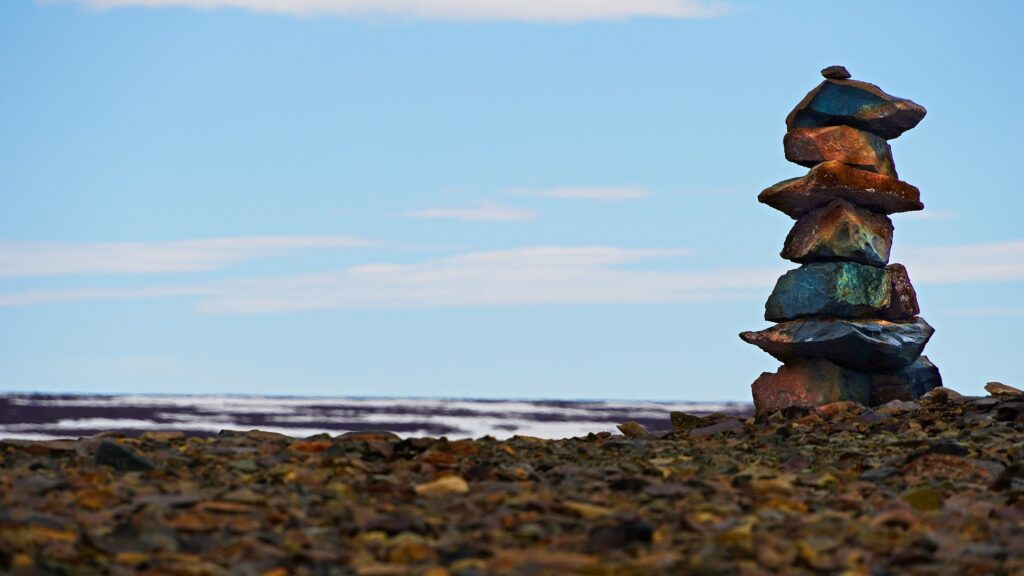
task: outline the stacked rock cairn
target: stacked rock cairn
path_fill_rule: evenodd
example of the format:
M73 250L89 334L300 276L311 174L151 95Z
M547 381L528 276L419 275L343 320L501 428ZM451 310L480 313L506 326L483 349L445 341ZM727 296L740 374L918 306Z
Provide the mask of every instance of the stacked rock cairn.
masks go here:
M752 385L756 414L762 416L792 406L810 407L846 400L873 406L896 400L914 400L941 384L939 370L921 353L934 330L919 314L918 300L904 265L888 263L894 230L889 214L923 209L918 188L898 179L888 141L919 124L927 110L910 100L894 97L871 84L850 79L849 71L838 65L821 70L825 80L811 91L788 116L784 147L787 160L811 168L806 176L783 181L762 191L758 200L797 220L785 241L781 256L802 265L780 277L765 306L765 320L778 323L764 331L740 333L741 339L757 346L785 364L775 373L763 373Z

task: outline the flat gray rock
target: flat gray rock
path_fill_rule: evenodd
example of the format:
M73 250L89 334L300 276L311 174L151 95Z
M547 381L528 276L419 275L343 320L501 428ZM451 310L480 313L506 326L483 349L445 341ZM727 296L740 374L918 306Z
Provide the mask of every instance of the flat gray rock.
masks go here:
M783 362L799 359L826 359L846 368L866 372L895 369L910 365L917 360L935 330L923 319L918 317L909 322L894 322L872 319L857 320L812 318L784 322L762 331L741 333L740 337L745 341L758 347Z

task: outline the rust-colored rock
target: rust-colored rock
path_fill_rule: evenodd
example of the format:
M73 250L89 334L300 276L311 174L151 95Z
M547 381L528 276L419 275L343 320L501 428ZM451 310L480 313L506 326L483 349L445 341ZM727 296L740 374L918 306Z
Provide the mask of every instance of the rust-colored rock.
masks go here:
M907 99L895 97L884 92L879 87L869 83L844 78L840 76L850 74L845 69L835 70L842 67L831 67L821 71L827 78L809 93L804 98L786 118L787 128L815 127L845 125L871 132L885 139L893 139L917 125L926 115L925 108Z
M795 219L838 198L844 199L856 205L878 213L887 214L920 210L924 207L920 200L920 191L915 187L898 179L851 167L837 161L828 161L817 165L804 176L780 182L762 191L758 197L759 201L785 213Z
M764 373L751 385L755 407L755 416L764 416L784 408L792 406L813 407L846 400L866 404L870 394L870 380L865 374L845 369L825 360L807 360L799 359L785 364L775 373Z
M884 139L874 134L847 126L840 125L814 128L799 128L788 131L784 138L784 149L787 160L810 168L824 161L838 161L851 166L892 177L898 177L894 165L890 146Z
M888 263L893 235L893 225L888 217L859 207L840 197L799 218L787 237L781 256L794 262L805 263L838 260L845 260L882 267Z
M909 320L920 314L920 309L915 291L906 269L902 264L895 263L887 267L890 284L890 305L882 311L880 315L883 319L894 321L902 321Z

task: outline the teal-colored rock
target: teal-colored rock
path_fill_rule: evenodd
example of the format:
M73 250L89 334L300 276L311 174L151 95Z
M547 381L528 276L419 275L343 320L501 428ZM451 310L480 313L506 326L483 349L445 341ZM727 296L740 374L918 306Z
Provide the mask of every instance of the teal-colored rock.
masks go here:
M807 316L829 316L845 318L857 318L875 315L890 305L891 285L888 271L883 268L851 262L838 261L807 264L780 277L765 306L765 320L780 322Z
M926 115L925 108L907 99L892 96L870 83L847 79L827 79L806 96L786 118L787 129L844 125L867 131L887 139L893 139L917 125Z

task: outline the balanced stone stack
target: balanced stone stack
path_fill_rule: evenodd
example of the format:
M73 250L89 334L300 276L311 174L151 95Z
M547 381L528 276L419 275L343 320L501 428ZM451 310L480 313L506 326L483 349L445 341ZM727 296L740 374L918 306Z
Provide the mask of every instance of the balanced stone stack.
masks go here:
M786 240L780 256L802 265L781 276L765 307L765 319L778 324L766 330L739 334L744 341L756 345L785 364L775 373L763 373L752 385L756 414L763 415L791 406L809 407L844 400L875 406L894 400L913 400L942 383L938 370L922 352L934 329L920 317L916 295L904 265L888 263L894 230L889 214L923 209L918 188L898 179L888 141L917 125L927 112L923 107L907 99L893 97L871 84L853 80L843 66L832 66L821 71L825 80L805 97L788 116L784 147L787 160L811 168L806 176L781 182L761 192L759 200L797 220Z

